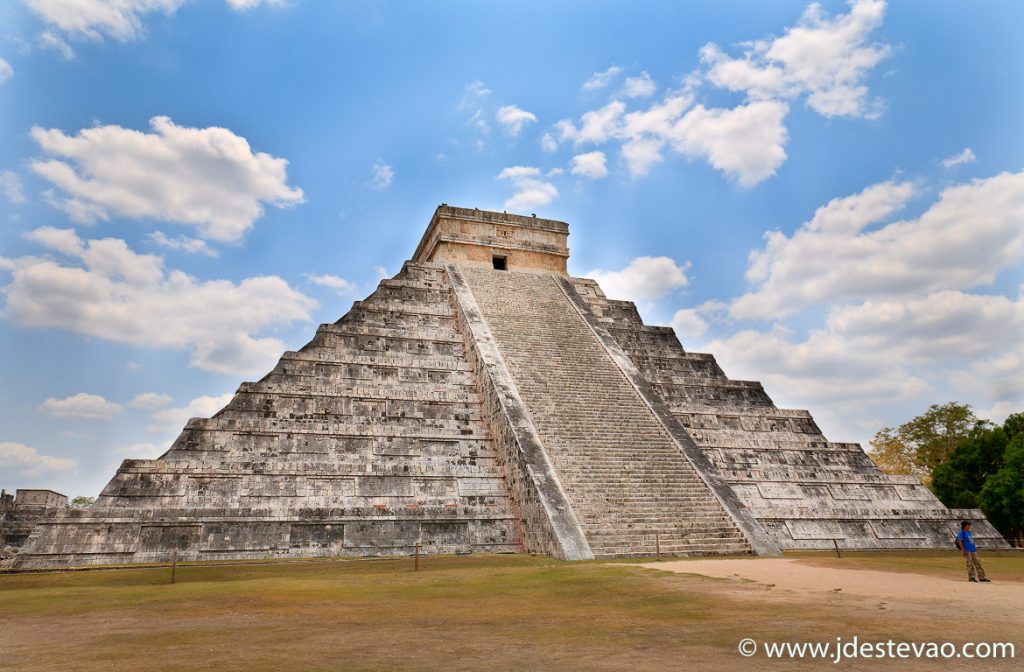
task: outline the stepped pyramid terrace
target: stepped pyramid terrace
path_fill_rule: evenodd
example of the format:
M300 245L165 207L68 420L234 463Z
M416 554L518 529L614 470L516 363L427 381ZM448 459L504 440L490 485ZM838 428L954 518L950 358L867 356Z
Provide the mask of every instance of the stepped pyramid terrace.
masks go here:
M787 549L950 549L961 519L972 519L980 547L1007 545L977 510L947 510L916 477L884 475L857 444L828 441L807 411L777 408L759 383L729 379L711 354L687 352L670 328L644 325L633 303L608 299L595 281L567 275L569 226L564 222L443 205L438 207L410 262L335 323L320 326L312 340L297 352L287 352L260 381L242 383L230 404L211 418L192 418L168 451L156 460L125 460L91 509L62 511L37 523L13 563L20 568L184 560L381 555L466 552L539 553L565 559L655 555L777 554Z

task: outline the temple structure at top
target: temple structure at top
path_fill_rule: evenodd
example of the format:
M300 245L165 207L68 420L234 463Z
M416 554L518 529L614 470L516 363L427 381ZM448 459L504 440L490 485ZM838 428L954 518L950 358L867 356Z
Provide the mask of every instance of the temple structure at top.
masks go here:
M688 352L670 328L645 325L632 302L607 299L595 281L567 275L568 226L565 222L441 205L435 212L411 260L335 323L321 325L308 345L288 353L259 381L242 383L233 399L212 418L192 418L166 453L153 460L125 460L91 509L61 511L38 522L12 563L23 568L191 559L388 555L413 552L535 552L566 559L664 554L776 554L785 549L877 549L948 548L961 519L971 519L979 546L1007 546L978 510L947 510L916 477L884 475L857 444L828 441L807 411L777 408L759 383L728 378L711 354Z
M568 245L568 224L560 221L510 214L455 207L442 204L435 212L411 260L420 263L451 263L481 265L496 270L532 270L567 275Z

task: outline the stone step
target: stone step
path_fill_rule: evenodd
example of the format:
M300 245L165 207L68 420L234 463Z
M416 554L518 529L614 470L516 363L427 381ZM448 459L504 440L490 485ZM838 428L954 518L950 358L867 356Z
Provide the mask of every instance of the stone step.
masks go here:
M662 549L660 554L665 556L688 557L715 556L728 556L751 555L751 550L747 544L717 544L714 548L704 544L694 546L685 545L670 549ZM653 545L634 551L619 551L615 549L593 549L596 558L603 559L619 558L623 559L630 558L647 558L655 556L655 549Z
M675 535L683 524L688 531L697 520L706 548L719 543L747 543L724 510L576 310L553 276L499 271L467 267L461 270L490 328L543 445L554 464L574 510L592 544L600 544L600 552L647 553L643 526L658 526ZM616 310L636 311L627 304L611 306Z

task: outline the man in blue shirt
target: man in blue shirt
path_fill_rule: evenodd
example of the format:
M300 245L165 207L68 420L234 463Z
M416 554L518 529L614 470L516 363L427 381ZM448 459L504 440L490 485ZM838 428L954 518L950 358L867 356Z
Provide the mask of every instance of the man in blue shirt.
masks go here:
M986 577L985 572L980 562L977 557L977 550L973 538L970 521L963 521L961 524L961 529L957 536L957 546L962 551L966 564L970 582L991 582Z

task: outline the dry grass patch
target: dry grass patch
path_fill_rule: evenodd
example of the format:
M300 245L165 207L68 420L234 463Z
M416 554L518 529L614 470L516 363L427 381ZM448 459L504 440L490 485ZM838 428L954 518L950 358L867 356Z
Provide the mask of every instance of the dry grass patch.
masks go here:
M0 576L0 669L35 670L71 669L87 671L268 670L594 670L763 669L765 661L741 659L735 649L740 638L779 639L846 634L911 638L944 625L945 618L892 617L836 595L810 604L783 598L763 586L662 572L618 564L574 563L522 556L427 557L416 574L409 559L224 566L206 565L178 567L178 583L170 586L168 568ZM772 664L777 669L811 669L813 662Z
M880 552L846 552L840 559L829 553L787 553L787 557L798 558L807 563L819 566L853 569L865 569L901 573L915 573L946 578L961 579L966 575L962 555L951 547L949 552L931 551L890 553ZM989 551L981 550L979 556L989 576L1000 582L1024 582L1024 551Z

